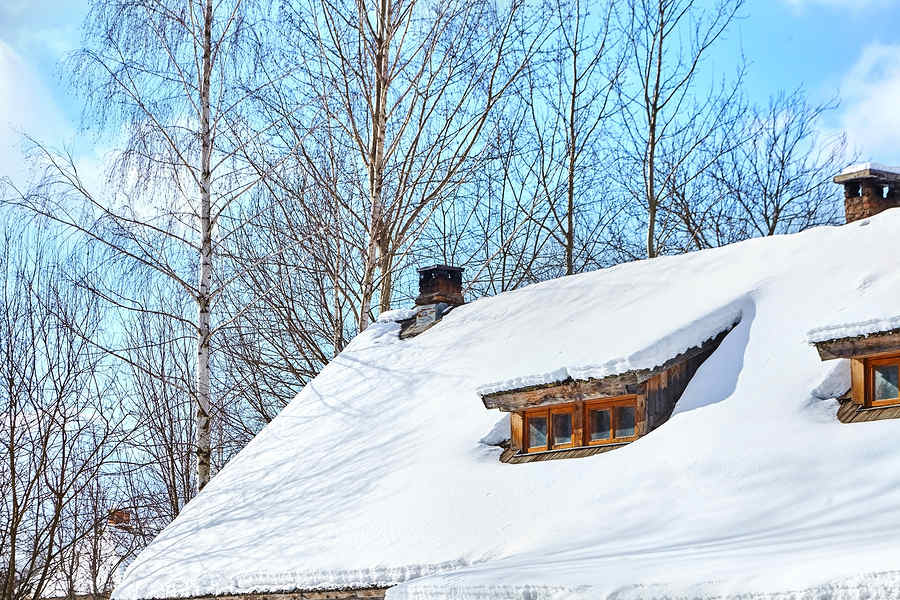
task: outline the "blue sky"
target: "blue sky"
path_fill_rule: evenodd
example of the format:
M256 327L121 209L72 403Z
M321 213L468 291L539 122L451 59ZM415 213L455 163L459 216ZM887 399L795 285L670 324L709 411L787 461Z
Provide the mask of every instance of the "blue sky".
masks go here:
M709 68L732 72L741 49L749 62L746 91L753 101L763 102L780 90L804 86L813 101L825 100L840 92L842 105L826 124L830 131L845 131L862 159L900 165L900 66L900 42L895 37L896 24L900 22L900 0L747 0L740 20L710 58ZM1 0L0 5L0 175L16 177L25 166L19 155L19 132L25 131L56 146L77 145L76 128L80 113L79 99L66 86L60 61L79 44L81 25L87 14L88 0Z

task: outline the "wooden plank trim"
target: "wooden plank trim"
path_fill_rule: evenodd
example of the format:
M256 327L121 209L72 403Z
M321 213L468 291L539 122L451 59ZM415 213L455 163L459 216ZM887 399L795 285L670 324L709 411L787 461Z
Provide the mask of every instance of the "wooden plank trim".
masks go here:
M900 404L867 408L859 406L851 401L845 401L840 404L837 413L837 418L842 423L861 423L874 421L900 418Z
M850 359L851 377L851 390L850 392L852 401L856 404L862 406L866 405L866 366L864 361L859 359Z
M632 442L623 442L621 443L614 443L597 446L579 447L571 449L553 450L541 452L527 453L520 453L517 449L511 448L505 450L500 457L500 461L504 463L515 464L553 460L575 458L581 458L603 453L620 448Z
M317 590L302 590L287 592L258 592L239 594L190 596L181 598L177 600L384 600L388 587L378 587L356 588L349 587L341 588Z
M841 358L858 358L900 351L900 328L887 331L861 336L839 338L831 340L816 342L814 344L822 360L831 360Z

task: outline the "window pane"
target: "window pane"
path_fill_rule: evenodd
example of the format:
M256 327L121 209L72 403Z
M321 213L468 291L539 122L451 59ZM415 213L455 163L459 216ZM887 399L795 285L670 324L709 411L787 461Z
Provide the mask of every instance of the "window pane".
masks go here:
M898 365L886 365L874 367L874 373L875 381L874 389L875 395L874 399L877 401L898 398L898 385L900 378L898 375Z
M538 447L547 445L547 419L544 417L528 417L528 439L529 447Z
M610 439L610 415L609 410L590 410L590 440L594 441Z
M616 437L619 438L633 436L635 433L635 408L630 406L621 406L616 408L617 423L616 424Z
M554 446L559 445L564 445L572 443L573 436L572 431L572 413L557 413L552 415L552 428L553 442Z

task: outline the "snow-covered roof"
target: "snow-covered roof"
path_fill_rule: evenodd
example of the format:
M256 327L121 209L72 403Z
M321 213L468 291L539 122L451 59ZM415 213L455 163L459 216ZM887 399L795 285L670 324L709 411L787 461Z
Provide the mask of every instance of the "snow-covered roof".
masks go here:
M400 585L388 591L388 598L594 598L766 596L791 591L799 598L834 591L830 597L895 597L900 591L897 557L900 553L900 420L844 426L835 420L836 398L850 387L847 361L821 362L806 332L860 312L877 319L899 313L900 279L894 246L900 232L900 210L892 210L858 223L745 242L718 249L638 262L543 283L457 307L434 327L413 339L398 340L399 323L383 319L358 336L206 487L134 562L113 596L120 600L284 590ZM667 424L626 447L588 458L513 465L499 463L500 448L480 442L495 439L505 425L501 413L484 409L478 391L567 376L595 376L652 367L709 337L738 313L742 319L696 373Z

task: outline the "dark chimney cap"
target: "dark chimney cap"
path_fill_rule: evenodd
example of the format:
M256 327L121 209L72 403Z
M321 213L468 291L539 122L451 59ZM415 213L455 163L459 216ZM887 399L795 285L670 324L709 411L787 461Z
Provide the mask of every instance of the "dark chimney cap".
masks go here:
M419 294L414 303L420 306L440 303L444 303L454 306L464 304L462 292L462 268L446 265L436 264L431 266L418 269L419 277Z
M461 274L464 270L463 268L448 265L440 264L435 264L430 266L417 269L419 273L430 271L438 271L457 272Z

